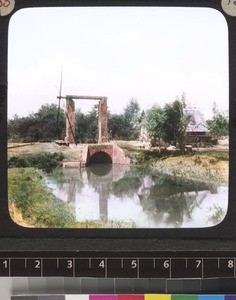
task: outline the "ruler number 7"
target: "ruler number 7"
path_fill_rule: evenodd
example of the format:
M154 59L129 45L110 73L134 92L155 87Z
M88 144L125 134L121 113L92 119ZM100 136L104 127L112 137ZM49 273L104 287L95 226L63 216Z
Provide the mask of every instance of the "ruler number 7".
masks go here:
M196 267L197 269L201 267L202 261L201 259L198 259L194 262L196 262Z

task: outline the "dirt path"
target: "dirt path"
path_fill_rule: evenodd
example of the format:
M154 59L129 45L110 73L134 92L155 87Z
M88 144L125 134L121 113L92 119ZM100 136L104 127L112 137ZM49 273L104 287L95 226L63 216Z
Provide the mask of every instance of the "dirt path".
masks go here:
M34 143L30 144L10 144L8 147L8 155L9 159L10 157L23 154L38 153L42 152L57 153L61 152L65 154L66 158L66 160L75 161L79 161L81 160L82 150L82 146L76 146L72 148L64 145L59 145L55 143Z

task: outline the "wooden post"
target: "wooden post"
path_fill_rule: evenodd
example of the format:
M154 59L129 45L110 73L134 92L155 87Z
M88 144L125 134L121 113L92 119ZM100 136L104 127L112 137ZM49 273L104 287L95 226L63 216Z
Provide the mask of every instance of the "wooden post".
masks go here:
M108 142L108 136L107 119L108 119L107 112L107 98L103 98L99 101L98 114L98 122L99 134L98 143L104 143Z
M75 144L75 104L73 99L71 98L67 98L66 101L66 133L65 142L71 144Z

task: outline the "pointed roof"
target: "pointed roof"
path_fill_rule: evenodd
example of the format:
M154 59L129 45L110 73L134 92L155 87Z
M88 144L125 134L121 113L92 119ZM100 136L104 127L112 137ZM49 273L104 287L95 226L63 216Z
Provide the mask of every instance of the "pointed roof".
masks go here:
M206 122L202 113L195 108L187 108L183 110L185 111L185 113L192 116L192 120L187 127L187 132L207 132L209 131L206 126Z

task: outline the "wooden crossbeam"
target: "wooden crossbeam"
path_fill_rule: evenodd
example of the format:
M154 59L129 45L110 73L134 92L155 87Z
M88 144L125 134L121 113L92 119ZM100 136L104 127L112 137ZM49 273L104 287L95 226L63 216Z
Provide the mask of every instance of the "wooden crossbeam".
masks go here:
M107 99L107 97L103 96L83 96L71 95L67 95L65 96L60 96L56 98L60 99L58 98L65 99L81 100L98 100Z

